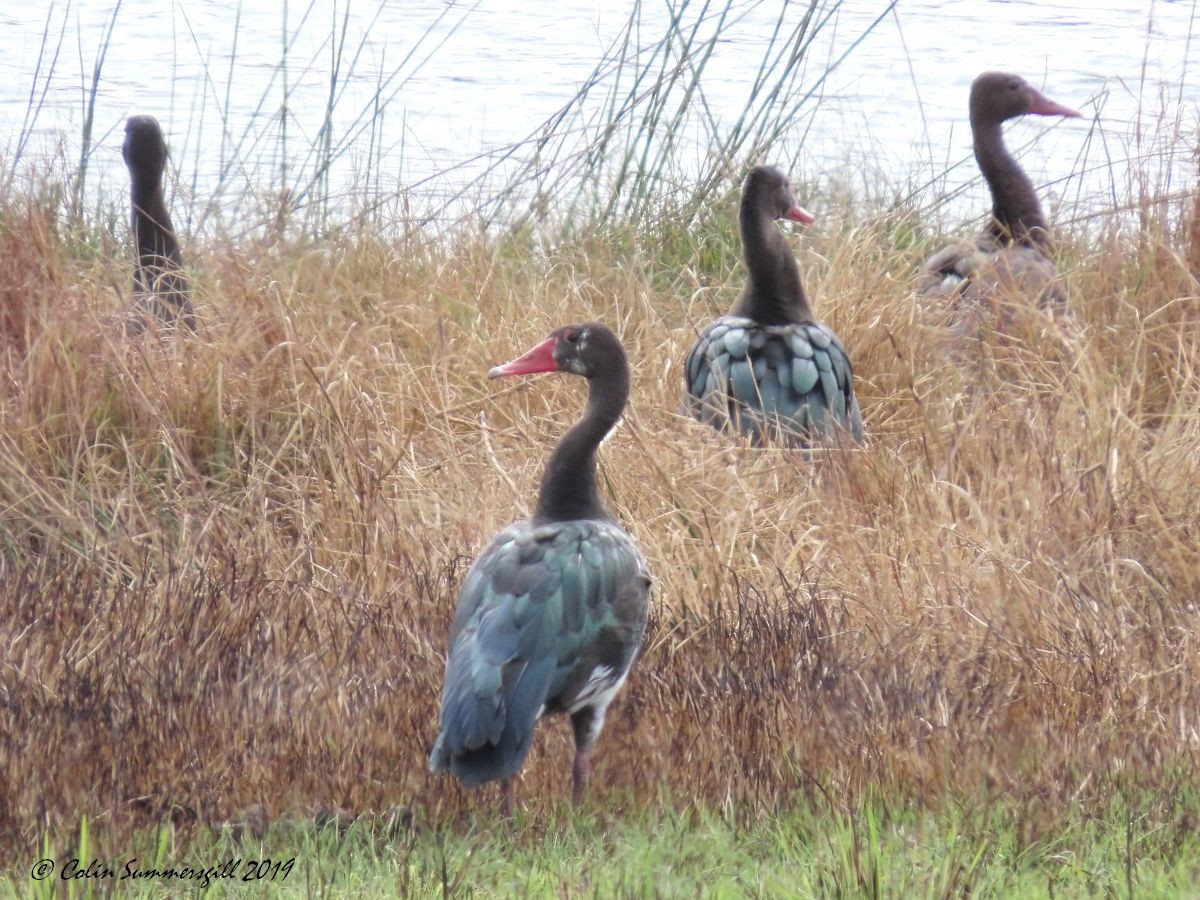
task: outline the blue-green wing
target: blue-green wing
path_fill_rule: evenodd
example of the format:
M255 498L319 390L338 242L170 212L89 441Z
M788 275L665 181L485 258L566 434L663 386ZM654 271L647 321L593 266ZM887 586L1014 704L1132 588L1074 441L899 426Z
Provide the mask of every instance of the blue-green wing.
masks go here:
M690 353L685 368L687 394L685 405L691 414L717 428L747 434L755 444L774 438L786 444L802 446L813 440L836 439L835 424L860 443L863 437L861 414L853 392L853 374L849 358L839 339L826 327L815 322L767 327L738 317L725 316L705 329Z
M823 436L827 440L836 441L848 435L856 443L864 442L864 428L860 409L854 392L852 364L843 344L834 332L826 326L814 322L795 326L797 332L804 332L812 351L819 381L806 398L810 408L810 433L815 437ZM813 406L820 407L823 411L819 426L822 435L817 434L816 420L811 415Z
M470 787L518 771L529 749L536 720L545 711L569 708L582 685L586 685L598 666L608 666L622 679L640 644L646 620L649 580L641 557L628 534L610 522L581 521L539 525L519 522L498 535L475 562L464 581L450 639L441 709L441 730L429 762L434 770L449 769Z

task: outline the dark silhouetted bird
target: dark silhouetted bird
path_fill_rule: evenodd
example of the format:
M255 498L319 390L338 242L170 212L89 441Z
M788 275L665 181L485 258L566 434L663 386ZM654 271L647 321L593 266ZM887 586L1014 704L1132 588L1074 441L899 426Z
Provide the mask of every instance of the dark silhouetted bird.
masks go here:
M183 274L179 244L164 199L162 180L167 158L167 148L159 123L151 115L130 116L126 123L123 156L130 174L131 186L132 225L137 251L134 291L141 312L150 313L167 325L182 324L194 332L195 319L192 305L188 297L188 284Z

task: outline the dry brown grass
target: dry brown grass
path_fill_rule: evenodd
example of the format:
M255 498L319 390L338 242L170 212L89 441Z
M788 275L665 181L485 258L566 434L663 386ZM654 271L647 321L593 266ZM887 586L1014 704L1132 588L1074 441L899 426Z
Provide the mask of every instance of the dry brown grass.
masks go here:
M447 628L464 568L491 533L528 510L549 447L580 409L583 386L568 377L489 385L483 374L564 322L600 318L623 334L636 374L630 413L602 451L603 492L645 550L657 580L648 646L600 742L593 793L737 801L764 812L805 790L847 800L873 787L931 800L950 792L1007 793L1045 803L1105 797L1124 784L1163 788L1194 780L1200 760L1200 296L1184 250L1113 232L1070 249L1073 321L1029 312L967 359L954 358L917 314L909 279L924 248L894 249L886 220L810 234L796 244L819 310L852 350L871 446L806 462L793 453L744 449L676 415L681 363L697 325L728 307L741 275L731 234L669 235L593 237L549 251L465 234L444 245L382 242L359 235L317 243L196 247L190 255L202 336L175 342L124 338L116 317L128 264L78 263L34 204L4 209L0 243L5 289L0 436L0 647L0 831L28 845L45 826L70 828L84 812L113 833L152 820L223 822L258 804L272 817L325 802L360 811L404 804L435 820L495 798L428 774ZM531 808L561 802L569 776L567 728L545 722L519 788Z

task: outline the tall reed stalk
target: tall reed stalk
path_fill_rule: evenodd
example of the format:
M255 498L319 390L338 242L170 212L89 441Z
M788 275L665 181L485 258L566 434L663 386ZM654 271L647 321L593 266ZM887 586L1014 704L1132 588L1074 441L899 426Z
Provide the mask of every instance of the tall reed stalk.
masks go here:
M72 187L71 215L73 220L78 220L83 207L87 172L92 149L92 140L96 99L100 86L103 66L112 41L112 37L121 7L121 0L117 0L111 14L92 69L90 85L82 86L84 113L80 147L80 157ZM83 47L79 46L81 70Z

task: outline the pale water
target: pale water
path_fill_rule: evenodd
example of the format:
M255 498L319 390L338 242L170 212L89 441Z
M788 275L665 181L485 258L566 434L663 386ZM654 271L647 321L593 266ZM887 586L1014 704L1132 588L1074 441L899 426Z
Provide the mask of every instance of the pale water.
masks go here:
M331 139L339 153L328 180L335 198L355 188L433 198L450 196L574 97L581 83L618 40L633 4L628 0L481 0L477 2L301 0L239 4L236 0L126 0L77 0L73 4L6 3L0 14L0 150L10 164L20 147L23 166L57 156L63 172L77 166L91 79L109 27L112 33L97 84L88 191L116 198L126 188L120 154L123 120L132 112L157 115L169 136L180 204L190 220L206 196L219 194L225 206L311 176L311 154L325 119L335 55L341 53ZM902 0L894 6L870 0L825 3L828 19L809 52L800 82L818 89L776 154L801 179L849 178L852 187L936 183L939 195L955 195L946 209L965 218L987 206L971 157L965 102L971 78L985 69L1017 71L1058 101L1082 111L1082 120L1023 120L1009 126L1008 139L1063 220L1124 202L1132 171L1150 171L1158 187L1183 191L1195 181L1190 154L1200 141L1200 41L1197 0L1089 0ZM713 132L738 120L782 4L732 0L722 38L703 72L704 128L680 154L702 155ZM638 44L650 46L667 27L668 5L645 1ZM849 51L826 81L818 76Z

